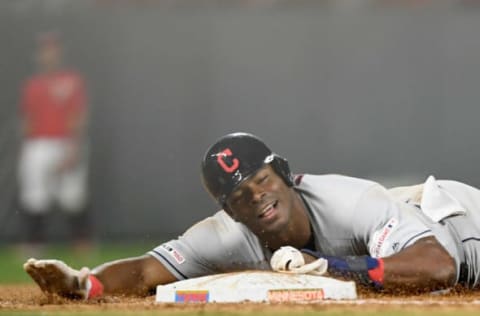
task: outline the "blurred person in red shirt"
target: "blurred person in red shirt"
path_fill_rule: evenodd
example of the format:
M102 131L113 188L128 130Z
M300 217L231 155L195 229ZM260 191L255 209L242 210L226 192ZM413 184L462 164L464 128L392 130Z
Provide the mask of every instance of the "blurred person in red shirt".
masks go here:
M27 230L26 237L29 248L35 247L38 252L46 240L47 215L54 207L67 213L70 221L70 230L78 247L86 244L88 236L87 205L87 148L85 131L87 118L87 99L83 77L76 71L63 66L63 48L58 33L49 32L40 34L37 39L35 57L38 71L27 79L23 86L20 106L22 115L23 144L19 164L19 199Z

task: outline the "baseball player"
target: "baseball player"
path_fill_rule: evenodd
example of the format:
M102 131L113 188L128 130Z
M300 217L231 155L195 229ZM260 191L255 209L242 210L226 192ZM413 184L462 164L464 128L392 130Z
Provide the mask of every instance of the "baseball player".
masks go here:
M293 176L285 159L274 153L256 136L244 133L234 133L222 137L207 150L202 162L202 177L205 188L223 209L219 212L195 224L180 237L164 243L142 256L106 263L92 270L84 268L78 271L57 260L29 260L23 266L44 292L79 298L92 298L107 294L149 295L157 285L211 274L252 269L286 271L305 271L304 267L319 258L328 262L328 272L331 276L349 279L367 287L392 291L402 290L431 291L448 288L456 284L478 289L479 284L480 232L480 191L465 184L453 181L438 181L431 177L424 184L388 190L372 181L338 175L318 175L302 174Z
M85 136L87 109L87 98L84 80L78 72L63 65L63 46L58 34L51 32L39 34L35 54L38 72L28 78L22 88L21 107L23 134L23 143L18 167L19 199L27 228L28 242L32 245L45 242L46 215L55 205L62 211L68 214L76 242L82 242L88 237L86 229L87 177L87 168Z

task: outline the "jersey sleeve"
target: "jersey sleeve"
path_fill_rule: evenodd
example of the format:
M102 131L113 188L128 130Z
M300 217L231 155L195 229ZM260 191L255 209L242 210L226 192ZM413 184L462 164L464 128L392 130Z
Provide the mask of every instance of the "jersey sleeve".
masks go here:
M393 199L389 194L386 189L379 185L374 185L367 190L359 199L356 209L356 214L362 214L356 218L356 235L366 243L369 254L373 257L386 257L394 254L413 244L421 238L434 235L426 220L419 214L420 210L414 206L399 202Z
M251 269L268 269L269 265L266 260L257 238L240 224L235 222L222 211L194 225L178 238L163 243L148 253L158 260L179 280L219 273Z

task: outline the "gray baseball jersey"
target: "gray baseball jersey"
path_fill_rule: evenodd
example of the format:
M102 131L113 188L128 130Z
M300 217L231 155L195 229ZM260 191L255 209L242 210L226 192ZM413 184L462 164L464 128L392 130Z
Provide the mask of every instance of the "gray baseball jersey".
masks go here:
M459 272L461 263L466 263L468 277L472 285L478 282L479 271L480 243L480 191L461 183L452 181L438 181L462 201L468 211L466 215L454 216L446 221L436 222L425 215L412 197L419 193L414 190L405 194L393 194L382 186L372 181L338 175L297 175L295 188L301 195L307 207L313 231L316 250L327 255L341 256L346 255L369 255L375 257L386 257L396 253L413 244L419 239L429 236L435 236L455 260ZM178 238L164 243L148 253L158 259L178 280L218 273L252 269L270 270L269 261L272 255L269 249L261 245L257 237L241 223L235 222L224 210L219 212L194 225Z

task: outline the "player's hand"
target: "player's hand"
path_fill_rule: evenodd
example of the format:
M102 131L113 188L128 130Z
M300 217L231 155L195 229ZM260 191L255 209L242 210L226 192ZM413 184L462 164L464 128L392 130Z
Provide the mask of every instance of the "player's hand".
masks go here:
M306 264L304 256L300 251L293 247L289 246L284 246L277 250L273 255L270 261L270 264L273 270L278 272L287 273L305 274L322 275L326 273L328 266L327 260L320 258Z
M85 267L79 270L76 270L71 268L63 262L58 260L38 260L31 258L23 265L24 269L38 285L45 294L50 295L55 294L64 297L74 299L87 299L88 295L88 278L90 273L89 269Z
M57 168L57 173L62 173L71 170L77 166L80 162L80 144L74 141L71 141L71 142L67 144L65 151L65 155L63 159L60 163Z

